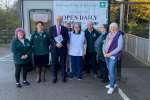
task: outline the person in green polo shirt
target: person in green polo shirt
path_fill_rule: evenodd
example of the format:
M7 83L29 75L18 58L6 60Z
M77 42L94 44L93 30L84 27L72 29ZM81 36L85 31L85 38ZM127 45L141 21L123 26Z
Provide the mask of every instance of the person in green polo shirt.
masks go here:
M27 75L28 70L27 70L29 66L28 65L30 64L28 64L31 60L32 47L30 41L24 37L26 36L24 29L20 28L17 28L15 31L15 37L11 42L10 47L11 51L13 54L13 61L15 65L15 71L16 85L19 89L20 88L22 87L20 83L20 74L22 66L23 68L23 84L28 85L30 84L26 81Z
M67 72L68 68L67 66L69 66L70 70L70 75L72 71L71 66L71 56L67 54L66 65L66 70L65 75L66 79L68 76ZM66 28L67 26L68 32L69 37L70 39L70 35L72 31L71 25L71 21L66 21L65 26ZM68 48L69 50L69 46L67 46ZM69 63L68 65L68 61L69 59Z
M108 71L106 63L105 58L103 54L103 51L102 50L104 42L109 32L109 30L108 32L109 28L107 24L102 24L100 28L100 35L95 42L94 47L95 45L95 50L97 53L98 58L101 71L100 69L100 76L99 74L98 78L102 78L102 81L101 82L105 83L109 81L108 75Z
M36 66L37 74L37 78L36 82L39 83L41 80L41 70L42 72L42 82L46 82L45 81L46 65L49 64L49 47L50 43L48 37L48 32L47 32L44 30L43 29L44 23L42 21L38 21L40 22L37 22L37 30L36 30L33 32L30 40L33 47L34 59L34 63Z
M92 21L88 21L87 25L87 29L85 31L85 35L87 42L87 46L85 58L85 66L86 70L85 75L88 75L90 72L90 63L88 62L91 62L92 70L94 74L94 77L97 77L98 75L98 73L96 65L96 54L94 44L96 40L99 36L99 32L93 28L93 24Z

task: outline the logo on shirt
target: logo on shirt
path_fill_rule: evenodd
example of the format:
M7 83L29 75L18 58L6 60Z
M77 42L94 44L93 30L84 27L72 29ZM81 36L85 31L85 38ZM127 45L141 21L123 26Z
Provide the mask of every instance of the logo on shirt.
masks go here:
M43 37L46 37L44 34Z
M34 37L37 38L37 36Z
M96 37L96 34L93 34L93 37Z
M27 46L30 46L29 42L28 44L27 42Z

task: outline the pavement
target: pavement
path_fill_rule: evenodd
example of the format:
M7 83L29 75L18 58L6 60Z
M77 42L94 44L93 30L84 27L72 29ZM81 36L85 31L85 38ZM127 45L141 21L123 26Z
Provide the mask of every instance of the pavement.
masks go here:
M46 82L44 83L36 83L36 71L34 70L28 73L27 81L30 82L30 86L26 86L22 84L22 73L20 79L22 86L22 88L16 88L15 81L15 77L14 75L15 71L15 67L12 60L12 57L9 47L1 47L0 45L0 100L150 100L150 85L149 87L150 81L150 67L144 66L146 67L132 67L132 63L127 65L128 67L122 67L122 75L121 80L117 80L117 85L118 85L115 89L114 93L112 95L108 95L106 90L109 90L104 87L110 83L101 83L101 79L94 78L94 76L91 72L89 76L86 76L82 75L83 79L79 81L76 77L73 81L68 78L66 83L62 83L61 80L60 71L58 74L58 81L56 84L52 84L52 71L49 67L47 70L46 77ZM128 60L134 59L133 55L128 55L131 57ZM125 60L124 56L123 58L122 56L122 60ZM4 49L2 51L2 48L6 48ZM131 66L130 68L129 65Z

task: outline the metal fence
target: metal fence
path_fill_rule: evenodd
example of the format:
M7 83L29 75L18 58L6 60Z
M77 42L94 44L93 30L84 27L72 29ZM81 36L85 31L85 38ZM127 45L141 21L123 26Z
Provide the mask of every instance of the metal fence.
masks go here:
M149 45L149 40L144 38L129 34L125 34L123 38L124 38L123 49L129 52L140 59L141 60L148 64L150 63L148 63L149 61L149 57L148 59L149 51L148 53Z

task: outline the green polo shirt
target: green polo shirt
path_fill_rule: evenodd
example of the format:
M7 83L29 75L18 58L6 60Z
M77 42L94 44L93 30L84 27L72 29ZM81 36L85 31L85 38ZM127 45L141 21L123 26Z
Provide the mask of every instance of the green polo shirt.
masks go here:
M29 40L25 38L24 41L24 45L18 38L14 38L11 42L10 47L11 51L13 54L13 60L15 64L24 64L30 62L31 60L32 46ZM25 59L21 59L22 55L26 55L26 53L28 57Z
M41 36L40 35L37 30L33 32L30 40L33 47L33 51L34 55L42 55L49 54L49 49L50 41L49 43L48 33L45 31L44 30Z
M85 35L87 43L87 47L86 51L89 52L95 52L95 49L94 44L96 40L99 36L99 32L93 28L92 32L89 32L87 28L85 31Z
M99 59L104 60L105 60L105 56L104 58L102 47L103 48L104 41L106 38L109 32L107 30L104 35L102 37L99 43L99 56L98 54L99 58ZM100 34L101 36L101 33Z

